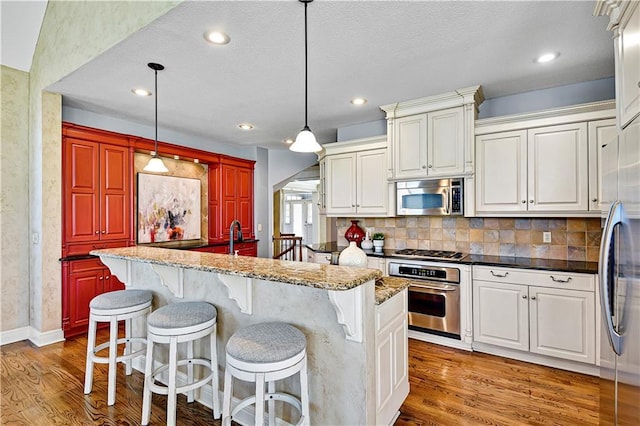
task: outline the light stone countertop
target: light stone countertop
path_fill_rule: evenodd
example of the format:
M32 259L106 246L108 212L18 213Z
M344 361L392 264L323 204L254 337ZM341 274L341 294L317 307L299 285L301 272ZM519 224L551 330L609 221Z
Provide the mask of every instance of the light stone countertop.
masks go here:
M380 305L389 299L409 286L409 280L403 278L393 277L384 277L376 280L375 291L376 305Z
M272 259L230 255L142 246L127 247L110 249L92 250L90 254L103 257L130 260L146 263L171 266L230 275L234 275L336 291L342 291L351 289L382 276L379 270Z

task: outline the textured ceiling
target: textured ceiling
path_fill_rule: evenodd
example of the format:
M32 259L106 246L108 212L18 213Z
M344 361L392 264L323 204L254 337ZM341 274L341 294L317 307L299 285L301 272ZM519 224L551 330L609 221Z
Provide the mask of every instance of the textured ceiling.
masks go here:
M614 72L612 35L606 31L607 17L592 17L594 1L437 2L433 1L339 1L317 0L308 6L309 36L309 125L321 143L336 141L336 128L383 118L379 105L437 94L472 85L482 84L485 99L612 76ZM142 98L131 95L131 88L141 86L153 89L153 72L145 65L150 61L162 63L167 68L159 74L159 127L201 136L217 142L285 149L282 139L295 136L304 124L304 55L303 5L296 0L280 1L186 1L162 17L53 85L50 90L62 93L65 105L153 126L153 97ZM215 46L204 42L203 32L212 28L225 30L232 39L227 46ZM559 60L543 65L534 63L533 58L546 51L562 52ZM368 98L367 105L357 108L348 102L354 95ZM256 128L249 132L237 130L237 123L252 122Z

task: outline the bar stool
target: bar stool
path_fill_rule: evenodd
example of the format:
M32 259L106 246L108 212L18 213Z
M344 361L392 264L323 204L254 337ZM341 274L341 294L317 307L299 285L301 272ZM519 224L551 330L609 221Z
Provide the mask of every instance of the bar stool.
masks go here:
M136 317L145 316L151 311L152 292L145 290L119 290L98 295L91 300L89 305L90 309L87 349L84 393L88 394L92 391L94 363L109 364L108 375L108 406L112 406L115 402L116 363L124 361L126 376L132 373L131 360L144 354L144 347L132 353L131 342L146 344L146 337L131 337L131 320ZM110 334L109 341L95 346L97 322L110 322ZM118 338L118 322L125 320L125 338ZM109 347L109 357L97 357L97 353ZM123 355L117 356L118 344L125 344Z
M244 328L233 334L226 344L226 365L223 402L222 426L231 426L231 420L243 409L255 403L255 426L263 425L264 417L264 402L268 401L269 425L275 425L275 400L294 405L301 414L298 425L310 425L307 371L306 338L300 330L286 323L261 323ZM234 377L242 381L255 382L255 395L244 399L231 409ZM299 372L301 393L300 398L281 392L276 392L275 382L294 375ZM268 385L268 392L265 394L265 381Z
M217 356L216 333L217 309L212 305L205 302L181 302L167 305L155 310L147 319L147 346L142 413L142 425L148 425L151 411L151 392L167 396L167 425L176 425L176 408L177 394L187 392L187 402L194 402L194 395L193 390L211 382L213 397L213 412L216 419L220 417L219 384ZM169 362L153 370L153 348L155 343L169 344ZM193 347L193 342L206 336L210 336L210 347L211 359L194 358ZM204 378L194 381L193 372L193 365L200 365L209 369L210 373ZM176 385L178 367L187 365L187 383L181 387ZM187 342L187 359L177 360L177 344ZM154 383L161 373L168 370L168 385Z

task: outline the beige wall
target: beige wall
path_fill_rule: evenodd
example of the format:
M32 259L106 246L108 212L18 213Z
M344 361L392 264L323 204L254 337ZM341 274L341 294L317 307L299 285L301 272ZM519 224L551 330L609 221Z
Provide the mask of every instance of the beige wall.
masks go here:
M29 223L27 214L28 208L28 174L27 174L29 154L28 150L29 74L1 65L0 70L1 94L0 192L0 248L0 332L29 326Z
M457 251L465 253L582 261L597 261L601 235L600 218L559 218L555 219L537 218L469 218L433 217L421 216L419 217L373 218L360 219L358 225L362 228L374 228L375 232L383 232L385 236L385 248L398 249L406 248ZM337 222L338 243L346 246L344 235L351 223L349 219L341 218ZM551 243L543 243L543 234L546 230L551 232Z
M22 212L29 211L29 231L18 234L12 246L24 247L25 243L31 250L28 259L10 264L3 261L3 295L20 293L13 287L19 284L4 280L5 276L29 280L30 302L20 299L18 311L30 310L29 325L32 329L32 341L45 343L61 336L61 281L59 260L61 248L61 144L60 140L61 120L61 96L46 93L46 87L60 79L179 4L175 1L74 2L49 0L28 80L28 92L22 91L20 97L28 102L28 134L25 126L15 137L15 146L28 147L28 162L23 150L5 150L3 118L2 164L11 163L23 165L11 179L22 185L28 182L28 197L25 191L14 191L2 200L2 223L6 223L5 206L20 205ZM39 244L30 244L31 234L38 234ZM3 117L5 110L4 75L3 69ZM25 264L29 265L29 275L24 272ZM2 331L8 330L3 322ZM7 105L10 110L20 110ZM52 338L47 333L56 334ZM26 210L27 196L29 205Z

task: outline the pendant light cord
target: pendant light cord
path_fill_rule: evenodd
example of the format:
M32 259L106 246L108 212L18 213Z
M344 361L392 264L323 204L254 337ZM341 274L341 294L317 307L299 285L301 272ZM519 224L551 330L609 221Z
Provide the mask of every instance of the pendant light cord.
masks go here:
M157 80L157 74L158 70L154 68L155 76L155 97L154 95L155 101L155 136L154 153L154 157L158 157L157 147L158 145L158 101Z
M307 2L305 2L304 5L305 30L305 129L309 130L308 129L308 57L307 24Z

